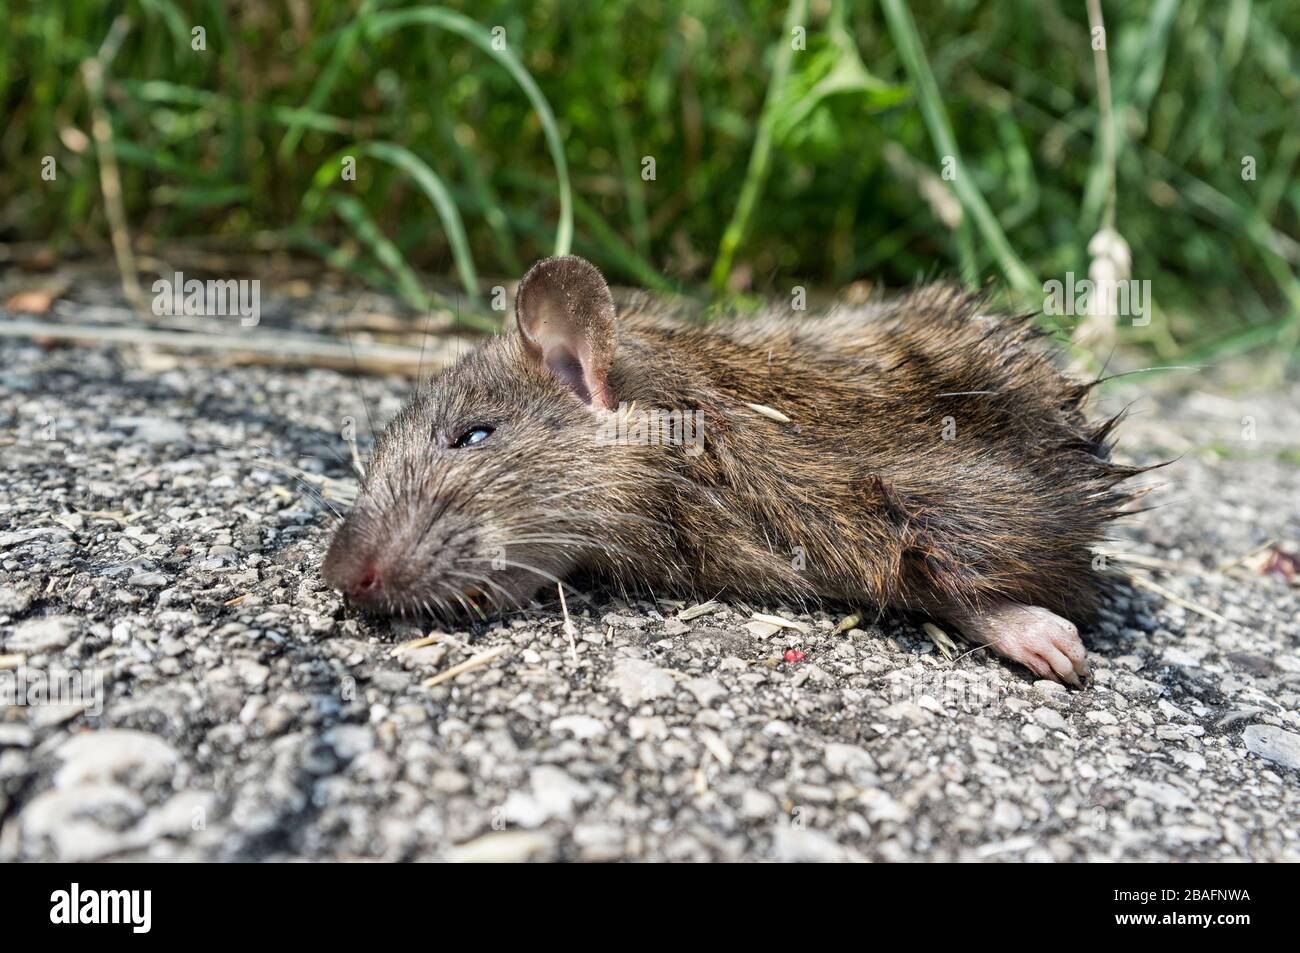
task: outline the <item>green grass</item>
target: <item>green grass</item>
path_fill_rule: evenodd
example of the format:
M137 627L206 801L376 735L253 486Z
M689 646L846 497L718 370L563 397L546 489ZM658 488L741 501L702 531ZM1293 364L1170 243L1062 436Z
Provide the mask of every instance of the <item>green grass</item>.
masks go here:
M1300 7L1288 0L1134 0L1104 4L1116 123L1114 166L1100 147L1093 57L1084 0L883 0L879 4L810 0L649 0L409 3L399 0L231 5L214 0L66 0L0 5L0 88L6 122L0 134L0 241L48 241L56 251L110 248L81 63L98 50L117 11L131 24L104 85L128 221L137 242L164 251L173 238L237 246L255 236L319 257L400 293L417 308L438 301L420 275L451 275L474 311L485 285L515 275L534 258L571 249L596 261L616 281L696 294L730 307L763 293L786 297L794 283L833 289L860 279L891 286L946 273L970 284L995 283L1031 306L1043 280L1088 270L1087 243L1104 219L1113 173L1116 226L1132 248L1134 278L1151 280L1157 311L1151 327L1122 329L1125 341L1147 345L1163 357L1211 358L1235 350L1292 351L1300 337ZM939 214L931 188L937 180L962 212L955 228ZM337 175L344 155L357 157L356 181ZM59 164L55 183L39 178L45 155ZM194 25L205 27L207 51L189 48ZM956 178L940 178L945 155L955 160ZM791 48L792 27L805 28L803 49ZM654 158L655 178L642 178L644 158ZM1243 178L1243 158L1254 159L1255 178Z

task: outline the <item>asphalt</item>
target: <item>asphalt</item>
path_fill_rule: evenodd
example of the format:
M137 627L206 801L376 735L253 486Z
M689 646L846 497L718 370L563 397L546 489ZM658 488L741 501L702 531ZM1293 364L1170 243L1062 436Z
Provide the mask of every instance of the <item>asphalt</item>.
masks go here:
M0 343L0 814L0 859L775 860L1300 860L1300 588L1288 577L1300 535L1300 387L1261 381L1257 368L1137 377L1103 390L1100 411L1135 403L1118 452L1137 463L1178 458L1158 475L1148 511L1125 522L1105 552L1136 579L1085 634L1095 678L1085 691L1065 690L962 644L950 659L914 621L890 618L841 626L852 606L805 614L776 596L766 605L625 602L599 591L571 603L572 629L554 605L459 629L359 619L320 581L320 560L353 481L341 421L383 421L401 405L407 381L326 371L217 366L133 348L54 346L11 340ZM79 678L62 705L31 689L31 678ZM425 684L469 660L466 673Z

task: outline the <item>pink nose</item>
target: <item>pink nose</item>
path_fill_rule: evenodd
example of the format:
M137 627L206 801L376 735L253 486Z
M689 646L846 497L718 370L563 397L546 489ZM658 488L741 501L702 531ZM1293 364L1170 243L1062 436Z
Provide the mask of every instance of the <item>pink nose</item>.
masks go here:
M373 564L368 564L363 569L349 584L346 588L346 594L352 599L364 601L375 597L383 587L381 575Z

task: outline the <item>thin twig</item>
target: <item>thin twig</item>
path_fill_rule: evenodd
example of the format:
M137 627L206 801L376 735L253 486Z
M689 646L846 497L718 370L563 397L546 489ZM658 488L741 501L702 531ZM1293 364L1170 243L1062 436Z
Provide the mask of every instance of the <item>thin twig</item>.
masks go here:
M1277 539L1269 539L1269 540L1255 547L1246 553L1224 563L1217 567L1217 572L1224 573L1240 565L1269 548L1277 544Z
M1231 621L1213 610L1184 598L1147 578L1129 574L1130 581L1141 588L1145 588L1163 597L1167 600L1188 610L1225 625L1231 625Z
M319 367L350 371L399 374L413 376L419 372L420 353L419 348L361 343L356 346L355 362L349 345L312 335L258 330L257 335L185 332L148 328L131 328L89 325L63 325L36 321L0 321L0 338L15 337L94 344L116 343L190 351L216 351L232 363Z
M1205 575L1214 570L1209 570L1191 563L1176 563L1171 561L1133 553L1112 553L1108 556L1123 563L1134 565L1141 568L1158 569L1171 572L1181 572L1199 575Z

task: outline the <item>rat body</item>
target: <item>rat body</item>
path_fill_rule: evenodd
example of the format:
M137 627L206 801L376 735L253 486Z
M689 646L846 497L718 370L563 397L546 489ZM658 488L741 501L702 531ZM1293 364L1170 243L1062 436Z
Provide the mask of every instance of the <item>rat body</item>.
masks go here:
M388 612L467 608L471 599L509 607L581 569L649 591L844 602L927 614L1046 677L1077 684L1088 668L1073 622L1091 619L1104 587L1091 565L1093 546L1132 496L1120 484L1137 470L1109 462L1107 437L1115 421L1090 426L1081 410L1090 386L1068 381L1035 346L1027 324L980 315L977 298L937 285L872 310L688 327L650 315L617 315L600 272L584 260L568 256L540 261L519 284L516 328L463 358L418 392L379 439L356 504L333 541L325 565L325 579L360 605Z

